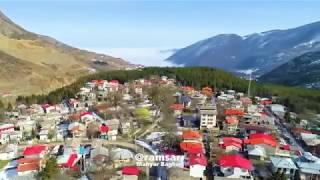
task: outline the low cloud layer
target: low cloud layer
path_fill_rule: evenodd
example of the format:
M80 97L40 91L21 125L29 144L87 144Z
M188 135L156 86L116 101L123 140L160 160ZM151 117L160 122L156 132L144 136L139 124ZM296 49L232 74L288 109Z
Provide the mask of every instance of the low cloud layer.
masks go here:
M98 48L100 49L89 49L97 52L102 53L116 57L121 58L130 62L134 64L139 64L147 66L176 66L176 65L164 60L174 53L174 49L166 48L110 48L102 49Z

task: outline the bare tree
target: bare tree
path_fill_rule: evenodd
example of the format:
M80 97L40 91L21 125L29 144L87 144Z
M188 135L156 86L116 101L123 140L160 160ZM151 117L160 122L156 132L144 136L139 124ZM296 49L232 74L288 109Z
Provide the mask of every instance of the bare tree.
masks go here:
M107 103L108 102L114 107L117 109L117 108L121 103L122 98L122 94L119 92L109 92L106 99L107 99Z
M99 136L99 132L100 134L99 130L99 126L96 122L92 122L88 124L86 134L87 132L87 137L91 139L92 138L98 138Z

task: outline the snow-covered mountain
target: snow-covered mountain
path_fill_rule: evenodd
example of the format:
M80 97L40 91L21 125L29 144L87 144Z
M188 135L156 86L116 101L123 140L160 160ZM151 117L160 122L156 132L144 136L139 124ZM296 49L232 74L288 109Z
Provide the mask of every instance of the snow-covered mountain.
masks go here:
M221 68L229 71L238 73L252 71L258 76L268 72L286 62L307 52L316 51L320 51L320 22L314 22L316 23L309 24L295 28L284 30L274 30L260 33L256 33L245 36L240 36L236 34L222 34L203 40L179 50L167 59L167 60L177 64L181 64L187 66L208 66Z
M260 77L259 80L264 81L275 83L283 84L293 86L300 86L310 88L320 88L320 51L318 52L309 52L297 57L290 61L276 68Z

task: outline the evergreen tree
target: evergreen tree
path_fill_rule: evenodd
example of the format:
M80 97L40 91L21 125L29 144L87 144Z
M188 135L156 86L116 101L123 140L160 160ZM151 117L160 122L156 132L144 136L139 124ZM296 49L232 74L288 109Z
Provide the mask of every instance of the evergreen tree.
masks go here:
M4 108L4 104L0 99L0 109L3 109Z
M45 167L40 171L39 176L41 180L47 180L54 179L54 178L59 172L58 166L57 163L56 158L52 157L50 157L46 162Z
M296 170L294 176L294 180L301 180L300 173L300 171L298 170Z
M2 101L0 99L0 119L1 121L4 117L5 116L4 111L4 105Z
M11 103L9 102L7 106L7 111L9 111L9 112L13 110L13 107Z

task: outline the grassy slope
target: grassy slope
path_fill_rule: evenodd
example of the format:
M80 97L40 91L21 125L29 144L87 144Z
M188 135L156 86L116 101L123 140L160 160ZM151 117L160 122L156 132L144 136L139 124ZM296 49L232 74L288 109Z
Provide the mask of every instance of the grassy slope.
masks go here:
M117 69L122 67L126 67L129 64L121 59L115 58L105 55L93 53L68 46L49 37L38 35L27 31L18 26L11 21L0 12L0 61L2 65L0 72L0 92L9 92L13 94L24 95L35 93L42 93L47 92L74 82L79 77L90 73L89 68L95 68L99 70ZM106 65L97 66L92 63L91 59L98 59L98 58L106 62Z

